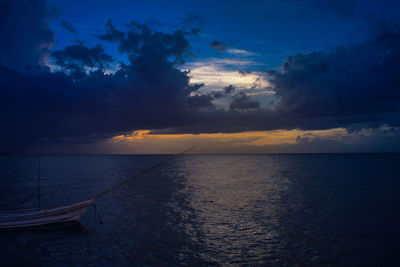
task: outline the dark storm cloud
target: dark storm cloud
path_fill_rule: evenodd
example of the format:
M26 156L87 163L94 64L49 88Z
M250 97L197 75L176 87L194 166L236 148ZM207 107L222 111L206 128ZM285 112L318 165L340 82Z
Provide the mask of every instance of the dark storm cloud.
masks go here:
M73 34L77 34L77 31L75 27L70 23L64 20L61 20L60 25L61 23L61 26L65 28L68 31Z
M120 52L128 56L127 62L120 63L116 73L104 74L104 68L109 64L118 65L99 45L90 48L82 44L72 45L51 53L53 62L62 70L53 73L38 64L46 55L50 56L50 48L55 36L46 26L45 1L2 1L1 6L0 36L10 36L0 43L1 58L0 67L0 152L27 151L29 146L50 143L99 141L118 134L140 129L153 129L161 132L180 133L238 132L242 131L284 129L327 129L341 126L353 131L365 127L378 128L382 125L400 126L400 77L400 35L398 29L383 24L375 30L375 35L368 40L356 45L344 46L330 51L295 55L287 58L282 71L266 71L265 75L275 91L276 105L270 108L262 107L259 102L240 92L234 96L229 110L220 110L213 105L213 101L236 91L230 86L222 90L203 95L198 91L205 84L189 85L189 72L178 70L190 48L184 29L169 33L155 31L145 24L131 22L125 31L116 28L111 21L107 22L104 34L98 36L100 41L116 43ZM36 12L27 12L32 7Z
M334 116L335 117L349 116L396 112L400 110L400 69L398 65L400 58L400 32L386 25L378 34L371 39L360 44L337 48L329 52L319 52L307 54L300 54L288 57L283 67L283 72L269 71L270 78L275 87L276 96L281 100L276 110L280 113L309 118Z
M203 96L207 96L207 98L211 101L222 98L227 96L233 92L235 91L235 87L232 85L230 85L226 87L221 91L222 90L217 91L213 91Z
M224 43L220 41L215 40L209 44L209 47L214 49L219 53L220 53L224 52L227 48L227 47Z
M247 71L239 70L238 72L241 76L245 76L252 73L252 71Z
M188 86L188 89L190 93L193 92L194 92L200 89L201 88L206 84L203 83L199 83L201 84L192 84ZM187 74L190 72L185 72L185 74Z
M125 33L116 29L112 23L112 21L110 20L108 20L105 26L106 28L106 33L102 35L99 36L99 39L104 41L113 42L123 42L121 41L125 40Z
M214 91L208 94L208 95L211 100L218 99L223 97L226 95L223 92L219 91Z
M232 85L230 85L224 88L224 92L225 94L229 94L235 91L235 87Z
M230 110L240 110L255 109L259 108L260 104L260 102L256 101L251 101L251 99L249 96L242 92L240 92L234 96L234 100L230 103Z
M193 107L197 109L202 108L213 107L213 105L211 101L212 99L210 96L206 95L197 95L189 97L188 97L187 101L189 105L189 106Z
M222 90L216 91L211 91L210 93L204 94L196 94L188 97L187 102L190 106L197 109L210 108L214 109L215 107L212 101L215 100L222 98L232 93L235 89L232 85L229 85ZM196 91L205 85L203 84L196 84L191 86L193 88L192 92ZM244 107L245 105L246 104L240 105L241 103L237 104L239 105L234 104L232 105L236 108L233 109L249 109ZM250 102L246 94L243 96L247 99L246 100L242 100L242 102ZM241 100L235 98L235 101L241 102ZM245 108L240 108L243 107Z
M9 151L29 145L46 142L56 142L78 139L82 141L89 137L93 141L97 138L106 138L115 133L147 128L160 128L180 125L187 122L187 114L191 111L185 106L188 81L187 76L164 62L158 62L155 67L147 65L147 58L142 58L112 75L106 75L100 71L83 74L79 77L71 76L61 73L21 74L5 68L0 67L0 112L1 130L0 138L2 152Z
M188 98L188 104L193 107L198 108L204 108L213 107L214 109L214 105L211 101L216 100L227 96L233 92L234 92L235 88L234 86L230 85L221 90L215 91L211 91L210 93L204 94L198 94L198 93ZM205 85L203 84L199 84L191 85L192 89L193 88L192 92L196 91Z
M342 127L351 132L358 131L363 128L378 128L384 125L400 127L400 69L397 64L400 60L400 33L398 29L384 23L376 27L373 36L367 40L358 44L343 46L328 51L305 54L298 54L287 58L281 71L266 71L265 75L275 92L276 103L272 108L261 107L260 103L250 100L247 95L238 93L234 98L229 111L215 110L209 109L195 115L196 120L190 125L173 129L167 129L166 132L182 133L187 132L229 132L255 130L294 129L314 130L327 129ZM212 93L207 96L212 99Z
M0 2L0 32L1 36L0 49L0 64L6 64L11 68L19 69L34 68L38 66L38 64L49 51L55 39L54 33L48 27L45 22L46 13L47 13L45 0L30 1L4 0Z
M150 57L160 57L165 58L174 57L176 63L183 64L184 62L183 58L190 46L188 41L185 37L185 32L182 30L176 30L171 34L154 31L146 24L141 24L135 21L130 22L127 26L130 30L126 33L118 30L113 26L111 19L106 23L106 34L98 36L100 40L119 43L118 50L123 53L127 53L132 55L145 54Z
M107 25L105 34L101 39L111 41L118 41L120 45L125 45L123 51L129 55L129 64L122 64L117 72L107 75L103 71L103 65L111 63L113 58L106 54L100 45L90 48L81 44L68 46L64 49L52 52L55 62L63 71L52 73L43 68L40 72L13 70L4 64L0 64L0 152L22 151L32 145L65 142L81 142L102 140L118 133L141 129L149 129L181 126L189 123L192 119L190 115L198 106L191 107L186 99L190 93L199 89L202 85L189 85L189 78L186 73L179 70L174 66L181 63L189 45L182 32L178 31L169 34L153 31L145 25L136 24L135 28L119 35L111 21ZM135 34L139 37L137 44L129 38L129 34ZM24 45L28 50L37 43L29 42ZM89 72L85 71L85 66L94 69Z
M112 57L106 54L102 46L98 45L92 48L89 48L81 44L76 45L71 45L66 47L62 50L53 51L52 55L56 60L57 64L62 67L66 70L78 70L82 71L84 67L95 67L104 66L113 61Z

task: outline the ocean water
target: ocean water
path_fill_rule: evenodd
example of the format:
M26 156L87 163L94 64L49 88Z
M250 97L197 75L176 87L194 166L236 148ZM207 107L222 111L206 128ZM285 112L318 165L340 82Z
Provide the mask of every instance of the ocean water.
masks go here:
M328 265L373 266L398 266L400 251L400 154L275 154L271 155L184 155L104 196L96 201L98 212L103 223L100 224L91 207L85 215L80 224L59 225L41 228L0 232L0 266L114 266L239 265L300 266ZM81 201L165 159L166 155L114 155L110 156L41 156L41 203L42 207ZM0 209L32 208L37 206L37 156L0 156Z

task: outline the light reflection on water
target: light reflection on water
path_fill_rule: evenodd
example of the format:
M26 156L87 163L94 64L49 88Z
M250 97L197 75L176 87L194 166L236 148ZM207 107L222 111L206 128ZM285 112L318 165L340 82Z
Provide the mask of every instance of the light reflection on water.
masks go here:
M189 196L189 206L196 211L198 229L189 229L188 235L196 238L194 242L199 242L206 250L202 252L202 256L209 262L228 262L235 263L244 262L243 259L257 262L267 256L274 257L274 242L279 236L278 218L279 214L274 203L279 200L283 192L288 190L287 181L282 180L278 185L274 178L276 170L270 166L271 162L263 162L264 167L261 171L258 166L261 162L256 159L246 158L239 160L235 157L211 157L187 158L183 164L185 168L199 170L186 176L184 194ZM196 236L196 231L200 231L200 236ZM269 201L265 201L265 196L269 197Z
M32 230L2 232L0 236L0 265L17 264L102 266L119 265L219 265L223 264L284 265L297 266L322 264L335 265L396 265L400 244L399 217L398 213L400 186L397 169L400 156L395 154L347 155L186 155L98 200L96 205L105 224L99 225L90 209L79 226ZM42 206L55 205L82 200L162 160L167 156L47 156L42 158ZM36 205L36 157L0 157L0 175L2 182L0 201L1 208L31 207Z

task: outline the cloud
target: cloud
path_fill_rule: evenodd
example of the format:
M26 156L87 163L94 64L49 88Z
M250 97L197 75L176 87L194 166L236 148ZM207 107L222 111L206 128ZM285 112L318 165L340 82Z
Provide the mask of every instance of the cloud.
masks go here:
M190 109L186 104L188 80L184 74L168 65L160 65L155 68L146 64L147 60L142 57L138 62L128 66L114 74L106 75L100 70L86 74L79 77L69 76L63 73L21 74L2 67L0 69L0 116L1 126L0 139L2 152L6 152L23 149L35 144L60 143L95 141L109 137L119 132L129 131L136 128L160 128L180 125L189 119Z
M188 41L185 37L186 32L183 30L176 30L171 34L155 31L154 31L146 24L141 24L135 21L131 21L127 26L130 30L126 33L118 30L113 26L111 19L107 21L106 28L106 34L98 36L101 41L115 42L119 44L118 48L120 52L131 54L132 56L140 54L145 54L150 57L174 58L174 63L180 64L184 63L183 57L188 50L190 46Z
M9 68L20 69L37 68L44 60L55 40L55 36L52 30L50 30L46 23L46 18L47 12L45 0L31 1L9 0L4 0L0 2L0 36L2 36L2 40L0 43L0 64L6 64Z
M229 105L230 110L241 110L254 109L258 109L260 105L260 102L256 101L251 101L249 96L242 92L241 92L234 96L234 100L230 103L230 107Z
M340 143L339 139L347 134L346 129L332 129L321 131L302 131L298 130L284 131L280 130L268 131L256 131L236 133L220 133L198 134L163 134L147 130L140 130L125 134L116 136L106 142L112 149L119 149L116 151L124 151L124 153L168 153L174 145L174 150L178 152L191 144L197 144L196 152L201 153L242 152L277 152L283 148L290 152L290 149L297 147L306 147L296 141L296 136L303 135L311 135L322 140L327 143Z
M256 102L248 105L253 108L241 113L239 107L243 102L245 108L248 103L249 92L241 90L246 96L236 96L236 102L232 101L232 108L228 110L218 110L203 112L196 116L197 120L190 125L169 129L170 132L180 133L189 132L197 133L216 132L233 132L250 130L301 129L305 130L328 129L341 127L353 132L368 128L375 129L385 125L392 127L400 127L400 71L397 65L400 60L400 34L397 28L384 23L378 27L370 38L362 42L345 46L341 46L330 50L290 56L283 65L282 71L270 70L264 72L264 77L268 86L263 91L273 90L270 100L273 104L269 106L260 105L256 108ZM193 80L205 83L203 88L207 88L207 80L212 81L217 70L203 71L208 66L199 66L201 73L205 74L209 73L211 78L197 79ZM215 85L221 87L228 86L228 81L222 86L217 78ZM192 70L190 74L195 77L196 72ZM242 77L247 77L251 74L245 73ZM256 98L251 100L261 102Z
M116 29L112 23L112 21L110 20L108 20L105 26L106 28L106 33L98 36L100 40L104 41L113 42L123 42L125 39L125 33Z
M204 84L198 92L200 94L207 95L214 105L219 109L229 110L230 104L233 100L231 93L234 91L246 93L247 96L254 97L253 101L261 102L259 105L270 106L271 97L274 93L270 86L272 85L264 78L263 73L255 71L251 72L247 71L237 71L238 67L248 68L253 66L253 61L238 59L233 60L219 59L208 59L190 63L184 66L189 68L190 84ZM232 107L236 107L235 103Z
M213 107L213 105L211 101L212 99L210 96L206 95L195 95L188 98L187 101L189 105L189 106L193 107L197 109L200 108Z
M100 44L89 47L82 44L72 45L50 53L50 48L55 38L53 32L46 25L46 6L44 1L32 2L2 1L1 6L0 36L9 36L0 43L1 59L0 70L0 152L27 151L50 144L77 144L99 142L140 129L150 129L164 134L191 133L230 133L284 129L318 130L336 128L343 128L355 136L364 129L379 129L384 125L391 129L400 126L400 70L397 65L400 60L400 35L398 30L387 25L381 26L370 39L363 42L326 51L289 56L280 71L270 70L263 72L248 71L255 63L249 60L227 59L215 59L196 62L183 66L185 57L191 49L186 33L181 29L168 33L153 30L150 26L131 21L125 30L117 29L110 20L106 23L105 32L98 36L100 42L111 42L116 44L120 52L127 56L127 62L119 64L105 52ZM300 136L297 145L322 144L313 136ZM43 60L51 55L56 67L52 73ZM223 99L232 101L225 103L230 109L219 109L215 103ZM106 64L119 65L114 72L108 72L103 69ZM273 105L264 105L258 95L268 96ZM390 130L392 140L398 140L398 130ZM329 140L331 148L338 142L348 145L344 140ZM359 134L360 139L370 137ZM389 138L383 134L376 138ZM36 12L27 12L31 7ZM16 16L21 13L27 16Z
M235 91L235 87L232 85L230 85L224 88L224 92L225 94L229 94Z
M254 67L255 63L249 60L239 59L224 59L210 58L208 59L204 59L200 61L192 62L185 65L183 69L187 69L190 70L189 76L191 77L190 82L193 83L204 83L203 91L211 91L220 88L222 89L227 86L231 85L239 89L249 88L253 87L255 82L261 77L258 87L267 87L270 85L268 81L264 79L264 75L260 72L253 72L239 71L236 69L241 68L245 69Z
M259 55L257 54L246 50L240 49L236 49L230 48L232 49L227 49L227 52L231 54L242 56L250 56Z
M64 20L61 20L60 25L61 23L61 26L65 28L68 31L73 34L77 34L77 31L75 27L70 23Z
M273 85L276 96L279 100L276 111L294 118L310 118L337 117L336 125L331 125L332 128L342 124L345 117L357 117L359 122L368 121L379 114L393 113L393 116L379 115L386 116L385 121L398 126L399 120L397 113L400 108L400 71L396 64L400 59L400 32L388 27L377 35L366 41L358 44L340 47L328 52L316 52L308 54L299 54L288 57L283 66L283 72L267 71L266 74Z
M122 64L115 73L105 74L102 64L112 63L112 58L106 54L100 45L90 48L81 44L68 46L52 53L55 63L60 67L59 71L51 72L46 68L39 72L27 70L14 70L4 65L0 65L0 142L1 152L28 151L35 145L58 144L69 144L89 142L95 142L109 138L117 133L146 128L153 129L182 125L193 119L190 114L198 107L191 107L186 100L189 94L200 86L189 85L189 79L186 72L177 69L175 65L180 63L189 44L180 30L170 34L153 31L145 25L137 24L140 30L131 29L120 38L110 38L116 35L111 22L106 27L107 40L116 41L130 47L123 51L129 55L129 63ZM131 42L129 34L137 33L139 37L138 46ZM27 43L25 47L35 46L37 43Z
M188 98L188 102L190 106L198 108L203 108L210 107L215 108L215 103L212 101L217 100L228 96L236 89L231 85L229 85L222 90L216 91L212 91L206 94L200 94L197 92L193 95ZM200 83L201 87L205 85Z
M170 151L174 151L178 152L193 144L197 144L196 153L299 153L366 152L392 152L399 151L400 147L400 140L398 136L400 128L383 126L376 129L364 129L358 132L349 132L343 128L337 128L326 130L321 130L305 131L296 129L290 130L252 131L237 133L182 134L163 134L155 131L141 130L114 137L103 144L116 153L170 153Z
M196 28L200 28L204 26L205 22L204 18L203 18L199 15L191 12L190 11L182 22L181 25L183 26L187 26Z
M114 61L113 58L109 55L105 53L103 48L100 44L92 48L89 48L81 44L77 45L71 45L66 47L62 50L59 50L52 52L52 56L56 59L56 64L63 68L66 71L74 71L85 72L85 67L94 68L99 68Z
M215 40L213 41L209 44L209 47L215 49L218 53L222 53L222 52L226 51L227 47L224 43L220 41Z

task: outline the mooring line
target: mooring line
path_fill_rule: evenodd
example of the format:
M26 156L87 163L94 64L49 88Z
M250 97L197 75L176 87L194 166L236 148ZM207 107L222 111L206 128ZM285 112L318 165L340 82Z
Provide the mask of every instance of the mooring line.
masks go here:
M132 176L132 177L117 184L104 191L99 193L95 195L88 199L96 199L114 190L123 185L128 183L133 180L148 173L166 163L173 159L186 153L194 149L197 146L194 146L178 154L173 155L168 158L165 160L160 162L152 167L141 172L136 175Z

